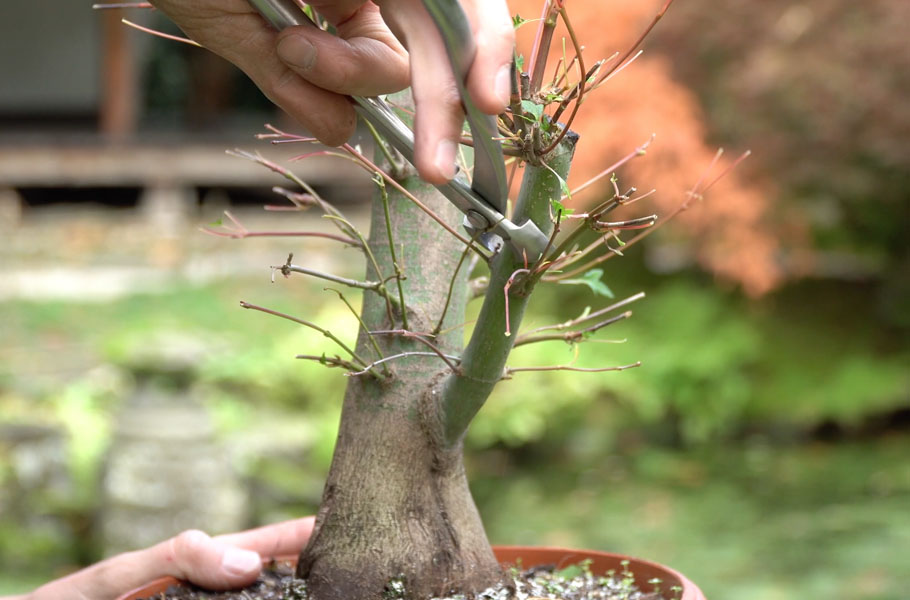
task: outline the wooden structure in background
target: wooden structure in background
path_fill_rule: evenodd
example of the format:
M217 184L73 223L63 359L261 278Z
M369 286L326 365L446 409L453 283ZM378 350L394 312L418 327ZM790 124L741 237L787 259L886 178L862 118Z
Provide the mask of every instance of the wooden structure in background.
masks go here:
M101 16L103 37L102 52L101 104L99 118L99 128L103 136L114 139L121 139L135 133L137 121L137 77L135 59L128 29L121 21L123 14L123 9L106 9Z

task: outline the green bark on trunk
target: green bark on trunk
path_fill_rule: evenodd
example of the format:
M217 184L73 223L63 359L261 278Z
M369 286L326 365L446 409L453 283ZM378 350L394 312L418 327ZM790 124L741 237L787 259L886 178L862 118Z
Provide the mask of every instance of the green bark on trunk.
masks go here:
M312 600L380 600L393 579L403 581L411 598L422 599L459 592L471 595L503 582L503 575L488 542L465 477L461 441L467 425L500 378L513 338L504 338L503 287L515 269L523 267L523 259L506 248L492 262L492 277L480 317L467 349L463 349L467 280L466 263L458 274L442 334L432 342L444 353L464 357L456 373L436 356L410 356L373 367L379 373L388 365L388 377L352 376L347 387L336 448L312 538L300 557L297 575L306 579ZM402 195L389 188L391 222L396 255L403 272L409 331L431 333L439 320L463 246ZM562 192L557 178L546 168L528 166L515 217L519 221L530 217L543 228L550 226L549 203ZM381 273L369 265L367 279L380 281L394 273L381 197L373 202L369 243ZM401 328L401 314L396 312L391 324L385 299L373 292L364 292L362 320L369 331ZM461 215L433 188L410 176L402 183L451 224L461 223ZM412 337L381 335L375 337L385 357L404 352L428 352L427 346ZM574 142L563 145L549 165L565 178ZM517 329L528 296L513 294L510 308L513 330ZM356 350L360 356L377 358L366 331L360 331ZM397 288L392 280L387 287L397 296Z

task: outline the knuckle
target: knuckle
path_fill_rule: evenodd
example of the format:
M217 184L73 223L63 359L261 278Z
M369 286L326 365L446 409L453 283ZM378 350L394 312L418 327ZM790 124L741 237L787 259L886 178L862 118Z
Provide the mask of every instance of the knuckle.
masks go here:
M448 84L441 87L433 97L436 103L447 109L460 109L462 100L459 90L453 81Z
M182 532L172 539L171 548L175 559L180 560L190 559L204 549L211 539L206 533L200 530L193 529Z
M289 68L285 68L276 73L269 78L265 85L268 91L268 94L280 99L284 97L287 93L288 88L292 86L299 77L298 74Z

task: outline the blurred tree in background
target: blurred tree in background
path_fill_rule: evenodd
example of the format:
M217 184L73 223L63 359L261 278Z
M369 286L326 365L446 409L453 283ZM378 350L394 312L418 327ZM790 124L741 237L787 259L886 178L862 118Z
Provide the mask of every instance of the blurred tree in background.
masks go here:
M668 61L673 77L697 93L708 121L711 140L721 144L748 144L755 152L744 170L773 184L776 211L807 224L811 233L810 262L787 264L789 276L810 275L880 283L877 311L891 326L910 327L910 144L910 59L906 28L910 14L910 3L881 0L858 2L813 0L718 4L700 0L674 4L674 17L663 22L652 40L659 53L686 58Z
M578 366L643 360L643 369L592 378L531 374L507 383L482 411L468 441L478 459L478 501L498 542L533 541L544 530L550 542L623 548L665 560L705 582L709 597L758 598L836 597L879 600L903 598L910 581L898 562L910 536L905 515L910 484L906 461L910 384L910 58L906 37L910 2L804 0L727 3L687 0L675 2L635 62L587 99L573 127L584 133L573 168L573 188L657 134L647 153L619 170L620 187L659 190L647 200L662 217L676 210L721 145L732 158L748 147L754 154L674 224L609 264L605 281L619 298L645 289L649 298L635 306L635 316L608 332L614 342L587 346ZM76 493L52 498L77 534L31 551L15 541L25 535L17 522L0 522L0 562L20 568L24 551L79 563L94 557L89 531L97 502L95 483L107 437L106 419L129 388L105 368L53 381L31 367L80 355L85 362L118 363L120 342L166 327L217 340L221 350L202 366L199 385L208 390L220 430L236 447L245 473L260 495L252 520L274 520L313 509L336 434L340 375L292 362L293 354L320 342L318 337L239 314L235 300L253 295L289 312L302 310L353 329L349 314L330 308L319 287L269 286L263 277L179 287L111 302L103 311L83 302L0 302L0 410L5 420L62 422L71 442L70 463ZM569 5L589 64L627 48L663 0L617 3L605 20L602 3L575 1ZM160 42L146 75L160 95L147 97L152 120L166 120L195 67L173 68L171 52L185 62L194 50ZM585 297L562 289L535 299L539 324L569 318L585 309ZM252 430L305 439L306 460L267 461ZM530 347L514 356L529 365L574 358L571 347L555 343ZM571 199L577 207L595 204L611 183L607 180ZM538 1L522 0L511 7L525 18L537 18ZM259 107L259 97L248 85L233 93ZM856 584L849 592L832 584L843 577ZM776 581L755 588L754 577ZM520 36L533 35L533 25L519 29ZM10 472L0 468L5 493Z

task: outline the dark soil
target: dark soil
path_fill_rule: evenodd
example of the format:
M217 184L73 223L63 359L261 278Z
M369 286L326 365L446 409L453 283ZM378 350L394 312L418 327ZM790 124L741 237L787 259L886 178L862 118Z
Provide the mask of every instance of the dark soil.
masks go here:
M636 586L632 574L628 571L601 576L592 574L585 562L558 570L553 566L544 566L522 571L516 568L509 569L514 581L513 588L490 589L478 595L475 600L674 600L679 597L679 591L667 588L658 581L649 582L647 592ZM294 577L294 569L289 563L274 563L265 568L256 583L244 589L224 592L212 592L187 584L173 586L165 592L144 600L307 600L306 582ZM382 600L404 600L408 598L405 582L394 580L390 583ZM465 600L464 594L434 600Z

